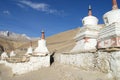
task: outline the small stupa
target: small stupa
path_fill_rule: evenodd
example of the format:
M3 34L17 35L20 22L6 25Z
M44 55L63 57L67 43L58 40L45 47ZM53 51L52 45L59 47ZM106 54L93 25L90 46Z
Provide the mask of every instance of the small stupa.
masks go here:
M97 40L95 39L97 39L100 28L101 28L99 24L98 26L98 19L94 16L92 14L92 9L90 5L89 4L88 15L89 16L84 17L82 21L83 25L83 27L81 27L80 31L76 36L75 38L77 43L76 43L75 47L70 51L72 52L85 52L92 51L96 51Z
M46 45L45 34L44 30L41 31L42 36L41 34L41 38L42 39L38 40L38 47L36 47L34 51L34 55L38 55L42 56L43 54L43 56L48 54L49 53L48 49Z
M10 53L10 57L13 57L17 55L15 53L13 49Z
M6 51L4 51L1 55L1 60L6 60L8 57L8 55Z
M29 48L28 47L27 51L25 55L31 55L33 53L32 42L31 40Z

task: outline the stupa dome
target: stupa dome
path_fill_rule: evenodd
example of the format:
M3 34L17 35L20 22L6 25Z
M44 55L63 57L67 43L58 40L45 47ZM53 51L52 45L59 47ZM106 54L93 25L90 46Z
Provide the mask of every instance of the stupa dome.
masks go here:
M113 1L113 5L112 10L108 12L103 15L103 19L106 26L110 25L111 24L116 22L120 22L120 8L119 10L117 4L116 0L111 0Z
M92 9L90 5L89 4L88 15L89 16L84 17L82 21L82 22L84 26L87 25L97 25L98 23L98 19L94 16L92 16Z

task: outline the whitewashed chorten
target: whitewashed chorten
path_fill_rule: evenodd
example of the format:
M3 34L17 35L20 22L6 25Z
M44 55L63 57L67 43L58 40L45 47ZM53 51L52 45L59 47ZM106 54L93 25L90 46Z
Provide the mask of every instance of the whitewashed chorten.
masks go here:
M7 52L4 51L1 55L1 60L6 60L4 59L8 58Z
M98 42L98 48L105 48L116 47L120 47L120 9L118 9L117 1L116 0L112 0L113 4L112 10L108 12L103 15L103 19L105 24L105 27L100 30Z
M85 52L92 51L96 51L97 40L95 39L98 37L98 33L100 28L100 25L98 25L98 19L94 16L92 16L92 9L90 5L89 4L88 15L89 16L84 17L82 21L83 23L83 27L80 28L80 32L75 36L77 37L75 37L77 42L75 46L71 51L72 52Z
M42 29L42 33L41 31L42 35L40 40L38 40L38 46L35 50L35 52L34 50L35 55L45 55L49 53L49 52L46 45L45 34L43 30Z
M15 52L12 50L10 53L10 57L16 56Z
M118 9L117 1L116 0L112 0L113 4L112 10L110 11L109 11L103 15L103 19L106 26L110 25L111 24L116 22L120 22L120 9Z

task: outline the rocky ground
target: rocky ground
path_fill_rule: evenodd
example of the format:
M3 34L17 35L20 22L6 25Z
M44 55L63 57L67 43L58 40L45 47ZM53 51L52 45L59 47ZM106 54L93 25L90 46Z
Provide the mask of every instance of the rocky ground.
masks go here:
M43 68L36 71L34 71L21 75L13 75L10 68L7 67L3 65L0 65L0 80L111 80L106 78L106 74L94 71L92 72L88 71L84 71L76 67L72 66L65 65L61 64L55 63L50 66L52 67L47 68Z

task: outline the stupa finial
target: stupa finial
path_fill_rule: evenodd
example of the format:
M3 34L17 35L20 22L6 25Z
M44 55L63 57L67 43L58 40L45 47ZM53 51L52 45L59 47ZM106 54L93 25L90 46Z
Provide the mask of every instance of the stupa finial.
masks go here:
M43 33L45 33L43 29L42 28L41 34L42 32L41 39L45 39L45 34Z
M91 5L89 5L88 14L88 16L91 16L92 14L92 9Z
M118 9L117 1L116 0L112 0L113 7L112 8L113 10Z

